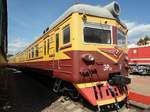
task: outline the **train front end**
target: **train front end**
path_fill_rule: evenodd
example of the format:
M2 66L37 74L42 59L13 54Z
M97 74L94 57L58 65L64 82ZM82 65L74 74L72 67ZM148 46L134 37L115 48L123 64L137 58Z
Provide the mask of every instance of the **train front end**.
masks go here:
M127 42L127 30L126 26L122 24L117 15L116 15L115 19L102 17L92 16L88 14L76 14L76 12L73 16L75 17L74 20L76 24L74 26L74 30L80 38L75 38L73 43L77 46L72 46L74 47L74 51L72 51L73 69L73 77L75 81L74 85L82 96L89 102L93 105L96 106L101 107L99 106L109 105L109 106L113 105L117 108L119 108L118 102L127 102L128 93L128 89L127 85L131 82L129 78L128 77L128 59L126 50ZM119 10L118 7L119 7L117 3L116 2L112 4L110 5L112 6L106 6L105 8L115 7L113 9L117 11Z

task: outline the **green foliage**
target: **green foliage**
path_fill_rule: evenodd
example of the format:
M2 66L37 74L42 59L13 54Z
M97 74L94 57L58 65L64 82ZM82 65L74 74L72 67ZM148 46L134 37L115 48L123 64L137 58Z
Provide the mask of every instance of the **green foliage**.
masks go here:
M149 44L150 42L150 37L146 35L144 38L140 38L138 42L137 43L138 46L145 45Z

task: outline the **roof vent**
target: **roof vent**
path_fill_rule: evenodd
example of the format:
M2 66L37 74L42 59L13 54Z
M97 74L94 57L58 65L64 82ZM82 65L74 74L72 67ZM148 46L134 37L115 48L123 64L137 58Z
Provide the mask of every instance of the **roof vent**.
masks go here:
M44 29L43 33L44 35L46 31Z
M46 33L49 29L49 28L48 26L46 29Z
M118 2L115 1L105 6L105 8L106 8L111 12L114 17L118 17L120 12L120 7Z
M43 35L44 34L49 31L49 27L48 27L43 31Z

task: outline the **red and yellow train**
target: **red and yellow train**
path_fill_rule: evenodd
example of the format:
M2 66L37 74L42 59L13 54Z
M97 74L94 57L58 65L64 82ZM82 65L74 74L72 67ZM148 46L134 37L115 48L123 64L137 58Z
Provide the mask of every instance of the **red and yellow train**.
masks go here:
M95 106L99 107L105 105L112 104L116 104L120 102L126 101L128 95L127 84L130 83L130 79L127 78L128 74L128 61L126 49L127 37L127 29L125 25L119 20L119 14L120 8L118 2L113 2L108 5L103 7L99 6L94 6L83 4L76 4L71 7L62 15L48 28L44 31L42 35L33 43L23 51L10 58L9 61L10 65L22 68L30 68L38 70L50 71L51 73L49 75L56 80L54 84L53 90L58 93L62 81L68 82L73 85L80 94L90 103Z

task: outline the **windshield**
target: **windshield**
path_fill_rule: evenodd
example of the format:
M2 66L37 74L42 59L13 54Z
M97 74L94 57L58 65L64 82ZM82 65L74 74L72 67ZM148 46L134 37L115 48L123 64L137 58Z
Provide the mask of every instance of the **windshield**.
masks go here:
M123 46L123 48L126 44L126 37L124 32L120 30L117 30L117 43L119 46Z
M104 28L104 25L103 27L99 25L93 27L89 26L85 26L84 29L84 42L89 43L105 44L111 44L111 30Z

